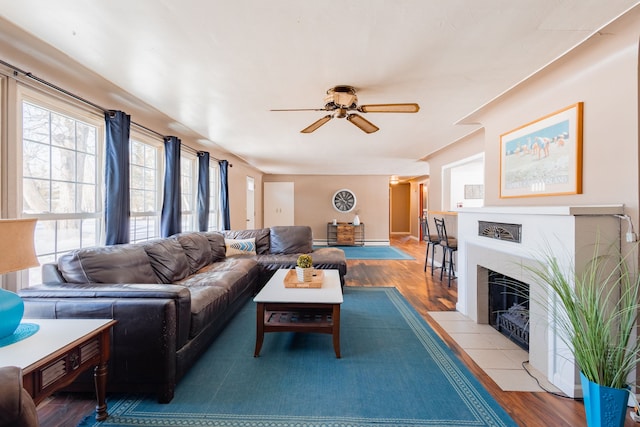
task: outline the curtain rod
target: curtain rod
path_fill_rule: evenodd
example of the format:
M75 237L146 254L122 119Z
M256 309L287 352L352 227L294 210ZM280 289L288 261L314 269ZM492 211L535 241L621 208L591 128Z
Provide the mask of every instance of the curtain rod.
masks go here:
M0 58L0 63L14 71L14 76L21 74L37 82L86 104L105 113L108 113L114 110L105 108L56 85L41 78L31 73L21 69L1 59ZM164 140L166 136L141 124L131 121L131 124L136 126L157 136ZM183 144L180 146L198 155L201 151ZM222 160L211 156L213 160L219 161Z

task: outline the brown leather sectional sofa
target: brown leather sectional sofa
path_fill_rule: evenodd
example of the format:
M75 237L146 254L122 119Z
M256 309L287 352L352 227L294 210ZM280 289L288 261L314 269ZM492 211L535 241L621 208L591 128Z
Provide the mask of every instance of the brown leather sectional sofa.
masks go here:
M312 253L315 268L339 270L342 284L347 271L344 253L340 248L322 248L313 250L311 229L305 225L221 232L192 232L142 243L78 249L64 255L55 263L43 265L43 283L18 291L25 301L25 318L112 318L119 321L113 330L108 391L157 393L160 402L172 400L176 384L240 308L257 292L278 268L294 268L299 253ZM227 256L225 239L254 241L254 250L244 254ZM93 390L93 380L88 374L71 386L70 390Z

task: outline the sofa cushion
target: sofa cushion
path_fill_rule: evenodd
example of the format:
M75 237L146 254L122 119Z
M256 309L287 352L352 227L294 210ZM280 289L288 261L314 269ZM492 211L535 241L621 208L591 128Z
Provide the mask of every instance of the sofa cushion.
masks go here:
M270 243L270 228L261 228L263 229L241 230L233 230L223 231L224 237L227 239L243 239L254 238L256 245L256 253L259 255L269 253Z
M227 256L240 255L256 255L256 251L255 238L250 238L246 239L225 239L226 253Z
M285 254L308 253L313 251L312 236L312 231L310 226L275 226L270 228L270 254Z
M227 310L229 303L229 296L227 291L221 287L194 284L193 286L188 286L191 296L191 318L189 334L190 339L197 336L201 331L211 324Z
M102 283L109 284L132 283L159 283L145 251L141 246L125 244L109 246L85 248L72 251L60 257L58 261L58 268L65 281L71 283Z
M212 262L211 246L206 236L198 233L183 233L176 236L185 253L191 269L190 274L194 273Z
M158 239L141 243L149 258L151 266L162 283L173 283L184 278L191 273L189 262L182 246L176 236L168 238Z
M196 273L175 283L189 288L191 295L191 321L190 336L195 336L204 328L208 326L224 313L228 306L232 304L244 293L253 293L258 271L256 259L250 258L236 257L207 265Z
M211 262L216 262L222 260L226 257L226 249L224 236L218 232L205 232L201 233L208 239L210 245L212 258Z

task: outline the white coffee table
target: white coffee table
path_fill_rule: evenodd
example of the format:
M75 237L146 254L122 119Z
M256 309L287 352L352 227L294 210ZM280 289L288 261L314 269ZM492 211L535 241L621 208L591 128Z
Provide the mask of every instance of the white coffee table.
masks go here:
M279 269L264 287L253 299L257 304L257 327L254 357L258 357L263 343L265 333L278 332L326 333L333 335L333 346L337 358L341 358L340 349L340 308L343 301L342 290L338 270L324 270L324 279L320 288L286 288L284 284L285 277L289 269Z

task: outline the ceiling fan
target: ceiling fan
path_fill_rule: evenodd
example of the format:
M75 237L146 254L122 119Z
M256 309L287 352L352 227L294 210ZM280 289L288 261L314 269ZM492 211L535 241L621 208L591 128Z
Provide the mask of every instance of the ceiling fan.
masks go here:
M415 103L381 104L371 104L358 106L355 87L344 85L339 85L327 90L327 94L324 99L325 103L324 108L312 109L275 109L270 111L327 111L333 113L324 116L301 131L301 133L309 133L313 132L333 118L345 118L365 132L372 133L380 130L377 126L370 122L360 115L351 111L356 111L360 113L415 113L419 111L419 105Z

